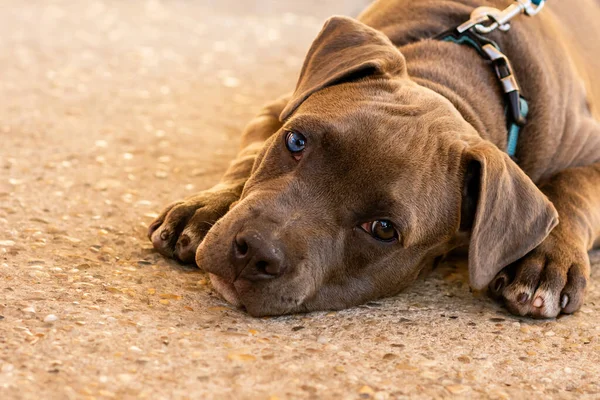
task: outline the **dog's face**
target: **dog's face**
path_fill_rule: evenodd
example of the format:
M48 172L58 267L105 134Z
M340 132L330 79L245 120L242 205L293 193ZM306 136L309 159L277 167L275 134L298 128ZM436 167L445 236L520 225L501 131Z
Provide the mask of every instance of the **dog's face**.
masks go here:
M253 315L272 315L323 309L338 309L396 293L406 287L445 253L470 238L471 273L472 285L484 287L501 268L528 252L543 239L555 222L555 212L550 203L506 156L489 144L482 143L475 131L445 98L412 82L406 74L402 55L378 32L345 17L330 20L311 48L296 91L283 115L284 127L265 144L239 202L212 228L197 251L196 262L209 272L214 286L228 301L243 306ZM507 202L514 196L532 201L527 206L499 204L497 196L488 194L490 181L499 186L491 190L507 190ZM504 226L514 236L508 239L490 230L488 219ZM516 224L529 222L533 229L527 237Z

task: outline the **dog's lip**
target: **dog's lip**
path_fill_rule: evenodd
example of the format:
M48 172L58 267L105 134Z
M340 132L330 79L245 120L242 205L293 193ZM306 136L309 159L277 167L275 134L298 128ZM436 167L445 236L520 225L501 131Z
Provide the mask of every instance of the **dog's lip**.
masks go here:
M209 273L209 277L214 288L221 297L228 302L237 307L242 307L243 305L233 283L231 283L219 276L211 273Z

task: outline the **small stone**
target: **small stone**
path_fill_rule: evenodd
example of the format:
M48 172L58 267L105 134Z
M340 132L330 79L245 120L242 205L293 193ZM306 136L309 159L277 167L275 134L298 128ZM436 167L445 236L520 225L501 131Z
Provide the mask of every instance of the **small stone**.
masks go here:
M250 361L255 361L256 357L250 354L242 353L229 353L227 357L229 360L236 361L241 361L245 362Z
M180 300L181 298L181 296L175 294L168 293L164 293L159 295L159 296L161 299L165 299Z
M317 342L321 344L325 344L328 343L329 339L323 336L319 336L317 339Z
M34 313L36 312L34 308L30 306L30 307L23 308L22 311L28 313Z
M373 395L374 400L385 400L389 399L389 393L382 391L378 391Z
M0 240L0 246L9 247L11 247L15 245L15 242L11 240Z
M405 371L418 371L418 368L413 366L409 364L404 363L400 363L396 365L396 369L402 370Z
M135 376L131 374L119 374L118 377L119 380L124 383L128 383L132 381L133 380Z
M361 387L358 392L361 398L370 398L374 395L375 391L369 386L365 385Z
M139 353L143 352L142 351L140 348L134 345L130 347L129 346L129 351Z
M5 365L4 363L0 369L0 372L7 373L12 372L14 369L14 365L6 363Z
M58 320L59 319L56 315L52 314L50 314L46 316L43 321L46 323L52 323Z
M344 366L338 365L334 367L334 370L337 372L345 372L345 370Z
M458 384L454 385L449 385L444 388L453 394L461 394L465 393L471 389L469 386L462 385Z
M222 82L225 87L234 88L239 86L240 84L239 78L238 80L237 78L230 76L224 77Z

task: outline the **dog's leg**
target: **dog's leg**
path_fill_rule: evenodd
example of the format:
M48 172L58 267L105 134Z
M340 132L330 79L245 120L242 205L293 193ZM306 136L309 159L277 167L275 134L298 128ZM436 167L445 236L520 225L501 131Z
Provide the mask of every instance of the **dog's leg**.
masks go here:
M165 208L157 219L153 221L149 227L148 236L157 250L166 257L174 258L186 263L194 263L196 249L212 225L228 211L231 205L239 199L246 181L251 173L256 157L262 148L264 141L280 129L282 125L278 117L290 98L285 96L265 106L260 114L249 123L242 134L241 145L242 149L235 160L231 164L219 184L208 190L199 193L189 198L174 203Z
M515 314L543 318L554 317L561 313L569 314L578 310L582 305L590 273L590 263L587 251L597 244L600 233L600 162L588 166L572 168L561 172L539 187L554 204L559 214L559 223L542 244L519 261L500 272L490 285L492 295L503 300L510 311Z

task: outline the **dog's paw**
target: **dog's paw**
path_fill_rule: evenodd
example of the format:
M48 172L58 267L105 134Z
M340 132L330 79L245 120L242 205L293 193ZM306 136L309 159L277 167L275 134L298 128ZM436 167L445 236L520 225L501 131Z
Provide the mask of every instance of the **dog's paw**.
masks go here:
M156 250L166 257L177 259L184 263L193 263L195 259L195 253L200 243L214 223L228 211L231 205L239 199L239 193L233 188L219 185L214 188L200 193L185 200L173 203L164 209L158 218L151 223L148 230L148 236Z
M589 258L585 249L581 246L569 244L551 234L543 243L523 258L501 271L489 285L490 294L497 299L503 301L510 312L517 315L528 316L535 318L552 318L557 316L561 313L569 314L578 310L583 302L590 272Z

